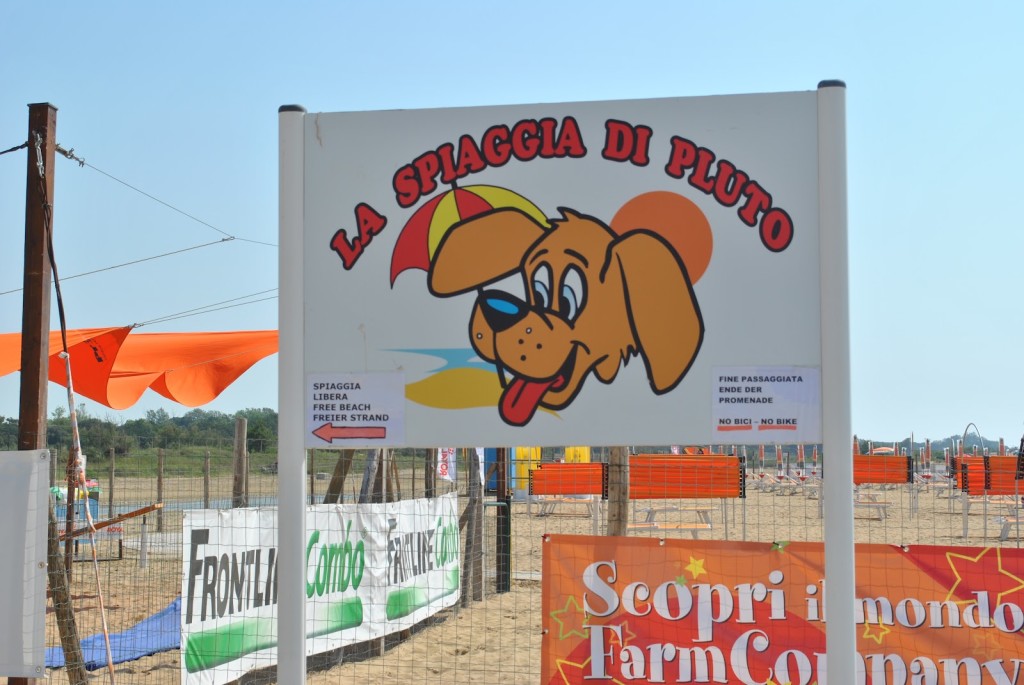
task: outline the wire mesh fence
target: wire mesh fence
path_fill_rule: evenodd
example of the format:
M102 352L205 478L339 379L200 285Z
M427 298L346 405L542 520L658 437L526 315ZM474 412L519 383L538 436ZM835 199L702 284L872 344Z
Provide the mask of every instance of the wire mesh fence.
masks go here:
M308 529L321 536L306 546L308 610L325 626L319 635L310 635L308 682L536 683L540 678L542 549L547 533L607 536L612 517L606 495L583 477L545 476L558 492L542 494L542 473L558 474L560 466L609 463L608 450L571 448L512 448L504 493L496 491L495 464L485 455L481 469L474 450L457 450L454 482L438 478L436 450L400 450L381 463L375 451L311 451L307 458ZM108 678L103 622L110 637L116 683L182 683L182 670L197 682L277 682L274 625L265 612L220 633L219 646L197 662L191 636L212 634L192 626L193 617L208 617L222 628L240 606L274 608L277 592L275 565L278 464L274 451L246 452L240 468L238 452L223 444L175 444L89 457L90 489L76 496L75 512L86 507L102 526L94 539L76 534L70 544L66 594L51 590L47 608L47 678L56 683ZM626 534L639 537L770 542L823 540L822 464L778 448L763 460L734 448L717 448L712 461L683 462L661 446L633 448ZM1019 531L1005 522L1016 520L1019 496L978 496L961 492L943 464L918 466L909 482L854 485L856 542L914 545L1020 546ZM352 548L364 545L359 590L378 585L383 594L359 594L360 607L331 600L330 588L351 588L355 574ZM205 667L244 653L244 669L213 677ZM68 503L54 472L55 527L62 531ZM58 618L71 613L75 625L58 626ZM65 655L70 635L81 645ZM443 501L446 510L417 503ZM398 585L417 591L396 595Z

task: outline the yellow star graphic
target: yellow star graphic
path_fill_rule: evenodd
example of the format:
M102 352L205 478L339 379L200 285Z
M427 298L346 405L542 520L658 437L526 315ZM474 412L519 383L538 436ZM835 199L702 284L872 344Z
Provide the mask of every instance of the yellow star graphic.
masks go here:
M558 639L563 640L575 634L584 640L587 636L583 631L587 621L587 617L574 596L569 596L563 609L551 611L551 617L554 622L558 623L559 627ZM563 615L565 620L558 616Z
M880 645L881 645L885 636L891 632L891 629L884 625L880 619L877 625L877 633L871 632L874 626L868 622L865 623L865 630L862 637L875 640Z
M702 575L707 575L707 572L704 567L705 560L701 559L699 560L691 556L690 558L690 562L685 568L691 575L692 579L696 580L698 578Z
M975 557L947 552L946 557L955 577L956 581L950 589L945 599L947 601L951 600L960 584L964 580L960 573L956 560L960 560L974 564L979 564L989 560L982 558L989 554L994 554L999 574L1017 583L997 594L996 605L1003 603L1003 599L1006 595L1024 590L1024 580L1016 576L1004 567L1000 548L989 547L984 549ZM956 601L957 604L964 604L976 601L976 597Z

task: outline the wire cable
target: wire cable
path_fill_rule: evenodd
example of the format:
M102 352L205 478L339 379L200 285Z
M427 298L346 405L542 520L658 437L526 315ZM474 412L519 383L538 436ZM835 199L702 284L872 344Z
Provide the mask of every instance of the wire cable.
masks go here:
M27 147L28 145L28 141L21 144L7 149L2 151L0 151L0 155L8 154Z
M266 298L215 308L174 316L170 316L144 323L134 324L134 328L155 323L160 323L200 315L247 305L277 299L277 295Z
M205 247L231 241L237 239L232 237L222 238L222 239L169 252L138 259L101 268L68 276L61 278L65 282L77 278L120 268L186 252ZM23 288L17 288L6 291L0 291L0 296L20 292Z
M276 299L277 295L244 302L238 300L244 300L268 293L275 292L278 288L273 288L226 300L213 303L200 307L159 317L146 321L133 324L133 328L169 321L231 308Z
M174 211L231 239L277 248L276 244L245 238L240 238L189 213L117 177L89 163L84 158L74 155L74 148L65 149L58 144L55 151L67 158L78 163L79 167L87 167L132 190Z

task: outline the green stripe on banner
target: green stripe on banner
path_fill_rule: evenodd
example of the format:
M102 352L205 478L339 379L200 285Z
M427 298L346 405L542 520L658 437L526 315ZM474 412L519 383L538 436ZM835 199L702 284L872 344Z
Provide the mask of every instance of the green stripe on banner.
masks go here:
M243 619L224 626L193 634L188 637L185 647L185 664L187 672L192 673L213 668L230 662L252 652L276 646L276 619L260 618L258 619Z
M419 609L426 607L431 603L456 591L459 586L459 569L453 569L446 574L444 587L430 595L426 589L415 586L396 590L388 594L386 602L386 616L388 620L393 620L407 616Z
M329 605L327 620L306 635L308 637L317 637L356 627L363 623L363 605L360 598L355 597L346 599L340 602L334 602Z
M277 646L276 619L268 618L238 620L228 625L192 634L187 639L185 647L185 664L187 672L192 673L217 667L257 651ZM360 598L355 597L332 603L328 608L327 618L314 630L305 637L317 637L360 626L363 621L363 606Z

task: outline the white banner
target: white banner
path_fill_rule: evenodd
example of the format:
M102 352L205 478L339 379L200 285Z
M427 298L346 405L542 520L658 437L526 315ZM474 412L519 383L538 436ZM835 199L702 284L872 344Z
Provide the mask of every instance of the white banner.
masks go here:
M387 635L410 627L457 601L460 594L459 562L460 558L457 495L453 493L441 497L382 504L348 505L318 505L307 507L305 557L306 609L306 654L314 654ZM235 680L250 670L277 664L277 509L232 509L186 511L183 524L182 635L182 684L215 684Z
M456 448L439 448L437 452L437 465L436 469L437 477L444 480L455 482L456 478Z

